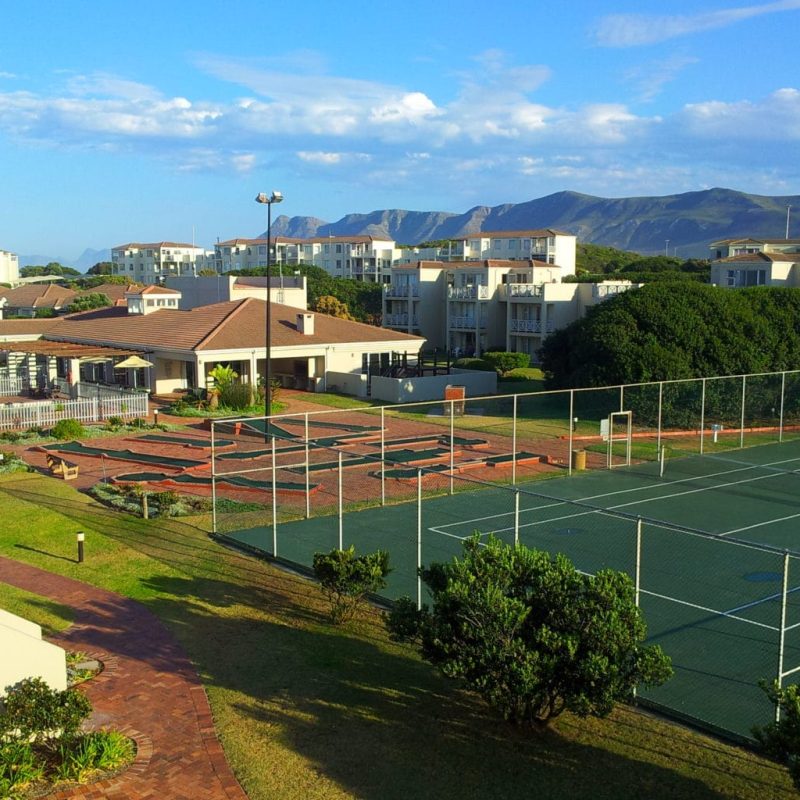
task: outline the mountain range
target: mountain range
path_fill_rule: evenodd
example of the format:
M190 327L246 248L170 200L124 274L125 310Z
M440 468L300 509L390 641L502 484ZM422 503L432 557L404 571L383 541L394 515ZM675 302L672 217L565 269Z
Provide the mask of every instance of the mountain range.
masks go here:
M788 206L800 213L800 196L762 196L721 188L705 190L665 196L620 198L605 198L569 191L564 191L521 203L495 206L476 206L461 214L439 211L378 210L367 214L349 214L334 223L313 217L280 215L272 224L272 234L300 238L318 236L368 234L387 237L401 244L417 244L424 241L459 237L480 231L521 230L543 228L554 228L577 235L579 242L605 245L646 254L668 254L680 257L708 257L708 244L714 240L747 236L782 239L786 232ZM84 271L99 261L110 260L110 250L86 250L77 260L72 261L46 256L19 256L21 266L57 261ZM800 231L800 221L793 229Z

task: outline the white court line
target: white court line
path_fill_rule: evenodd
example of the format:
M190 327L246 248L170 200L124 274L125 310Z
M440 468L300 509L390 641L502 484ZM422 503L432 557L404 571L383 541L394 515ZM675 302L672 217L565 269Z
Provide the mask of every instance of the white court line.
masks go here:
M716 534L721 537L722 537L767 525L800 517L800 513L797 513L783 517L777 518L730 530Z
M723 616L760 627L773 631L779 630L778 627L740 617L731 612L723 611L684 601L669 596L656 593L641 589L641 593L645 594L699 610L718 616Z

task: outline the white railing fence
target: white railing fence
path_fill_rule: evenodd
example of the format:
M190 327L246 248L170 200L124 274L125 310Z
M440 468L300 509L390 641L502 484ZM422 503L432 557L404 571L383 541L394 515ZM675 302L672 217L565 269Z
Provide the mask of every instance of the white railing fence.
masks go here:
M124 419L148 416L149 400L147 394L141 393L111 398L84 398L73 400L57 400L0 405L0 429L4 430L51 426L62 419L75 419L82 422L99 422L116 415Z

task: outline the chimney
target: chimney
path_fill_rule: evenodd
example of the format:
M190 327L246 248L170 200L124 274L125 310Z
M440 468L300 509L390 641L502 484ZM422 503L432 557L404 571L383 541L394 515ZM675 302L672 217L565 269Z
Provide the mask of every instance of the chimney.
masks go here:
M297 315L297 321L296 325L298 332L302 333L305 335L314 335L314 315L311 313L301 313Z

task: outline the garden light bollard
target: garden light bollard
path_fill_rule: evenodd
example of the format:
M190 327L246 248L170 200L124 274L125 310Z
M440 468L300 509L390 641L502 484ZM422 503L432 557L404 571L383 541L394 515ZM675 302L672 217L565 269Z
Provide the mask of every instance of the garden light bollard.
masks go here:
M155 408L153 411L154 424L154 428L158 426L159 413L159 409Z
M78 563L84 563L84 544L85 536L84 532L80 531L77 534L77 543Z

